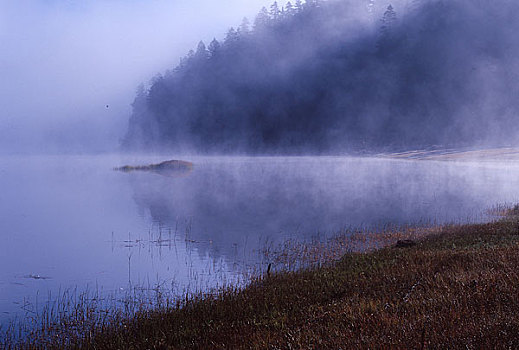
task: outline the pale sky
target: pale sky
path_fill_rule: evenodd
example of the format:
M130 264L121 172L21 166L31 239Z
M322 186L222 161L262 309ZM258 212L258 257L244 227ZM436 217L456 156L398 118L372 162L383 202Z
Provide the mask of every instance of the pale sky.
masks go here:
M259 0L6 0L0 0L0 153L19 152L73 152L98 151L115 147L124 133L134 93L139 82L147 83L155 74L174 67L180 58L201 39L208 42L214 37L222 39L228 27L238 25L245 15L252 21L261 6L267 6L271 1Z

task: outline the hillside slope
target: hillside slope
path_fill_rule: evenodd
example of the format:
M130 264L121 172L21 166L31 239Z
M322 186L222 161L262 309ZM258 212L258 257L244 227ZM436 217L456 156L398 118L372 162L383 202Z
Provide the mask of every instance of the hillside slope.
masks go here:
M423 0L412 7L371 1L347 1L313 2L280 8L276 3L269 10L263 9L251 26L246 19L237 30L231 29L223 42L214 41L207 46L202 42L174 69L156 77L148 89L140 88L134 103L128 131L123 143L126 149L168 149L218 153L340 153L361 149L398 149L436 145L450 146L491 145L499 146L514 143L517 135L516 115L519 109L518 41L514 38L519 29L519 3L505 0L455 1Z

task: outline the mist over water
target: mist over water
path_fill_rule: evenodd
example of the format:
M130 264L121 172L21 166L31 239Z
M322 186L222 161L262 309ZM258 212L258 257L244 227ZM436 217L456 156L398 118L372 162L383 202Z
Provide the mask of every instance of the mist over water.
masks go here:
M442 223L488 220L485 210L496 204L513 203L519 198L518 165L497 162L473 163L407 161L374 158L324 157L204 157L184 158L195 162L192 173L177 178L144 172L123 173L112 170L115 165L154 163L164 158L157 157L85 156L28 157L2 157L0 180L3 195L0 204L0 231L4 234L0 251L0 306L2 323L14 315L30 314L37 299L40 306L51 297L69 288L100 290L104 293L128 290L128 286L154 286L159 282L177 294L187 290L204 290L226 282L239 281L245 268L267 263L260 252L266 245L275 246L290 238L302 241L317 237L323 239L346 227L380 228L386 224Z
M519 161L457 162L400 160L377 157L337 157L328 155L373 154L377 151L518 145L519 73L519 5L516 1L418 0L379 0L309 1L291 9L281 2L275 6L261 0L56 1L0 1L0 326L14 317L31 317L39 307L68 290L125 293L136 287L152 288L159 284L174 294L209 289L228 283L246 283L243 273L253 268L264 269L269 262L261 250L291 240L325 239L345 228L381 229L386 225L418 225L476 222L494 219L486 212L491 206L519 202ZM192 173L169 177L147 172L119 173L114 167L160 163L173 158L194 162ZM138 155L109 153L119 150L134 151ZM140 152L163 152L140 157Z

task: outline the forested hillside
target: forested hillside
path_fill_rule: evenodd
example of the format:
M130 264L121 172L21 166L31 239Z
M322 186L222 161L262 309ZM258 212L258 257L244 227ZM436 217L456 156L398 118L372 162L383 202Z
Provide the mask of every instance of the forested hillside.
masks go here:
M231 28L224 39L211 41L207 46L202 42L184 58L176 68L154 78L149 87L141 87L137 93L123 145L126 149L141 150L169 149L210 153L309 153L344 153L356 150L396 149L434 146L502 145L514 143L518 135L519 87L518 61L519 3L509 0L444 0L400 1L390 4L381 0L297 1L282 6L275 2L269 9L263 8L251 24L246 18L237 28Z

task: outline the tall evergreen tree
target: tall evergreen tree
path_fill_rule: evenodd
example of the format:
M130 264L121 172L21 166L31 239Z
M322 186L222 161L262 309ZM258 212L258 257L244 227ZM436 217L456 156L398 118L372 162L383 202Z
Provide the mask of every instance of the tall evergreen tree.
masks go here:
M395 23L397 18L396 13L393 7L390 3L387 8L384 14L382 21L383 27L388 28L386 29L391 30Z
M277 1L275 1L270 7L270 13L269 11L270 18L274 21L275 21L279 20L281 12L280 11Z
M240 26L238 30L239 34L245 36L249 34L250 34L250 23L247 17L244 17Z
M148 108L148 94L143 84L140 84L137 89L135 98L132 104L132 113L130 117L129 126L126 138L123 142L123 146L127 148L131 148L144 147L152 142L153 137L156 137L156 134L151 126Z
M196 59L200 60L204 60L208 58L208 52L205 45L203 41L200 41L197 47L197 49L195 55Z
M233 28L235 27L231 27L226 34L226 36L224 42L226 44L231 44L235 43L238 39L239 37L238 32Z
M295 4L295 8L296 12L301 12L303 10L304 6L302 1L300 0L296 0Z
M214 38L209 45L208 49L210 57L214 57L217 55L220 50L221 46L219 42L216 38Z
M195 55L195 53L192 49L190 50L189 50L187 55L180 59L179 68L178 66L179 70L180 70L188 66L193 59Z
M391 3L387 8L385 12L381 21L381 25L379 31L379 37L377 41L377 47L380 51L388 48L392 39L394 27L396 23L397 19L396 13Z
M254 24L254 30L256 31L261 30L267 27L269 23L270 19L268 11L265 6L263 7L258 14L255 19Z
M295 13L295 9L293 5L292 5L290 1L288 1L285 7L285 12L288 17L290 17L294 15Z

